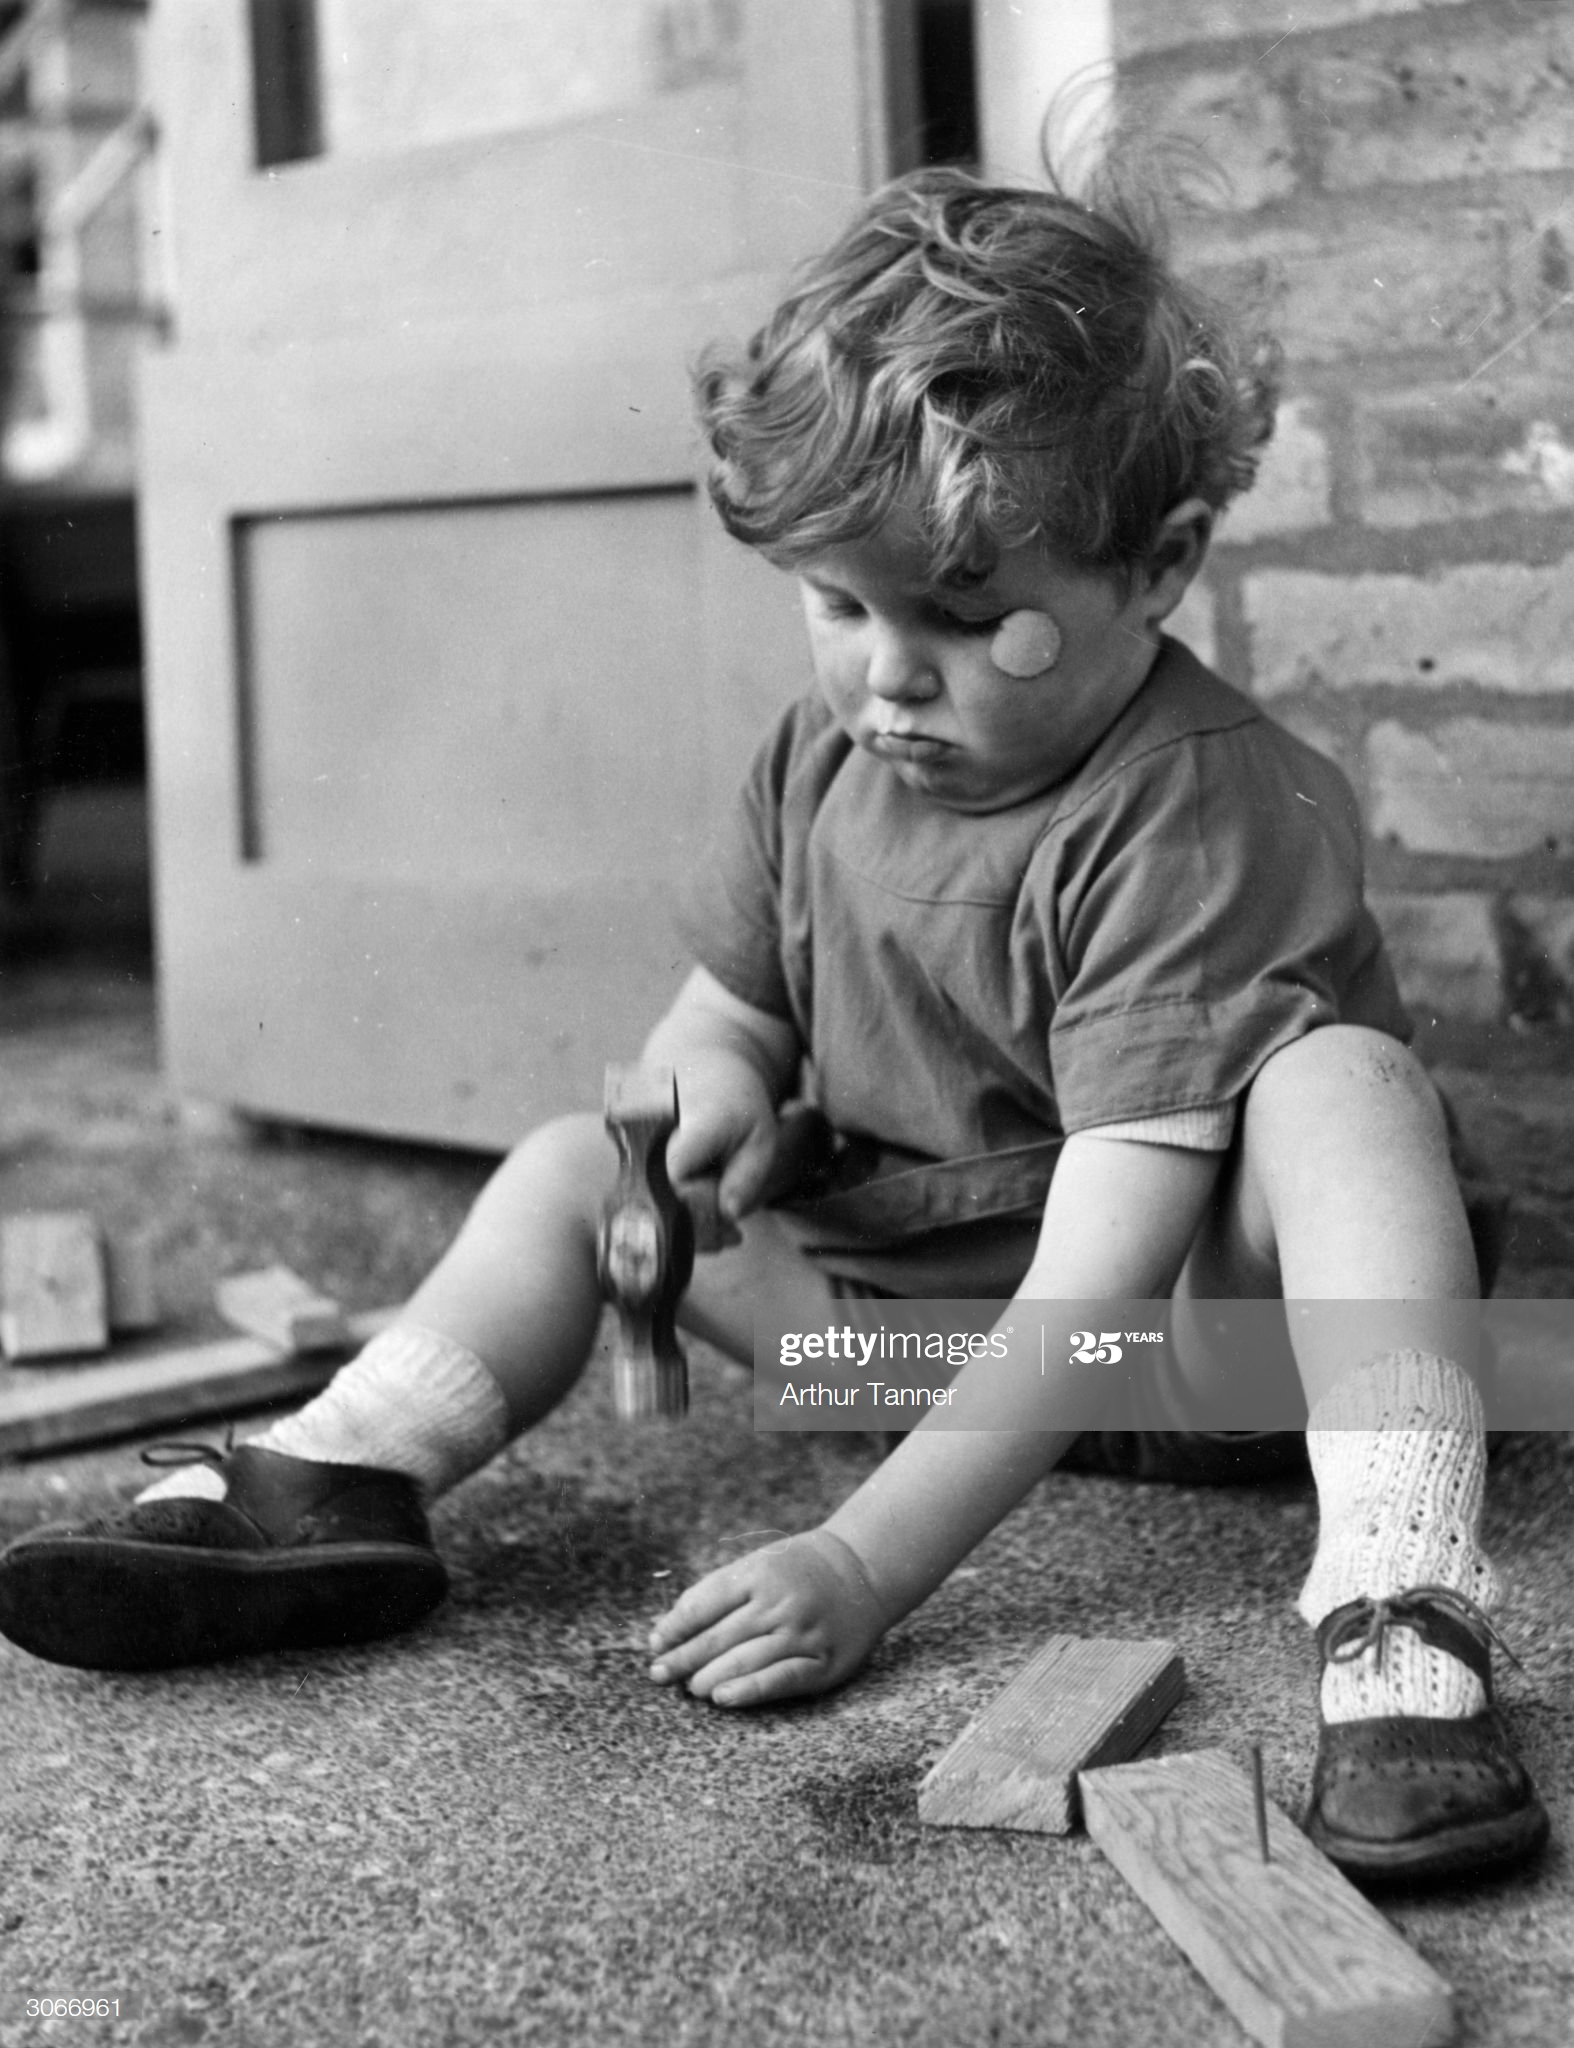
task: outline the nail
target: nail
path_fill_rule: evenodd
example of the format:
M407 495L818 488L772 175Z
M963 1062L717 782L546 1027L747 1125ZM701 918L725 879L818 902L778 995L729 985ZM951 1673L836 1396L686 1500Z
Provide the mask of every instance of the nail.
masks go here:
M1267 1810L1264 1786L1261 1745L1253 1744L1250 1749L1255 1817L1258 1844L1262 1863L1267 1864L1270 1860L1268 1833Z

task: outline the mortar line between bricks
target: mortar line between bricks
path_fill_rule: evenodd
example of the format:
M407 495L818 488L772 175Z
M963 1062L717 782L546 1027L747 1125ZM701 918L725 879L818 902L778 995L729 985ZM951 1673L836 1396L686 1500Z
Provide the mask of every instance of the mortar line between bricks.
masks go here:
M1209 36L1204 34L1123 54L1117 49L1115 60L1119 78L1138 84L1166 81L1169 74L1256 67L1289 36L1294 38L1291 56L1280 58L1275 70L1283 73L1303 51L1314 57L1350 55L1357 62L1379 51L1400 58L1413 54L1418 23L1415 12L1361 16L1291 28L1265 50L1260 39L1268 30ZM1456 0L1443 18L1458 41L1490 41L1503 32L1502 0Z
M1258 569L1335 576L1403 576L1425 581L1428 571L1484 564L1549 570L1561 567L1574 553L1574 514L1560 507L1545 513L1509 512L1404 525L1348 524L1340 529L1328 526L1232 542L1223 532L1214 549L1217 570L1245 578Z

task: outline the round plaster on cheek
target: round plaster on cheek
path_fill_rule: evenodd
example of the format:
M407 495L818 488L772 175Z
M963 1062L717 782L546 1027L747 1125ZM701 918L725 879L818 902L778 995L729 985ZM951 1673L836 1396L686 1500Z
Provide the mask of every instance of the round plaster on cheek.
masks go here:
M1060 630L1053 617L1037 610L1023 609L1011 613L1003 619L990 643L990 659L995 667L1008 676L1025 679L1041 674L1053 666L1058 658L1062 642Z

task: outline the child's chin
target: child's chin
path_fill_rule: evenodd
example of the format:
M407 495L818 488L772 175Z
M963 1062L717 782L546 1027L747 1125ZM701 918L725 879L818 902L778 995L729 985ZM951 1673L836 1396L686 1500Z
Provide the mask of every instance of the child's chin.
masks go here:
M981 776L973 765L952 756L924 762L886 762L906 786L942 807L959 813L980 815L1010 808L1039 793L1038 788L1008 786L1002 779Z
M964 794L954 767L948 774L939 762L893 761L887 759L885 764L907 787L940 803L956 808Z

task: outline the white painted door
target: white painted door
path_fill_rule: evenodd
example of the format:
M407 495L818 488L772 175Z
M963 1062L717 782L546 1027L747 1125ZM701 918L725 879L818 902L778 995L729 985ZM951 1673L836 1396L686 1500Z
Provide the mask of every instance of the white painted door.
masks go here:
M163 267L173 339L148 357L142 397L142 504L160 980L166 1064L180 1089L286 1118L499 1146L556 1108L599 1102L602 1063L630 1053L685 969L669 910L765 717L804 678L792 592L722 536L696 485L685 368L705 340L755 325L792 261L831 233L882 169L874 6L855 0L324 0L261 0L263 30L313 29L320 100L296 126L315 155L278 160L278 106L262 106L245 6L156 0L149 74L161 127Z

